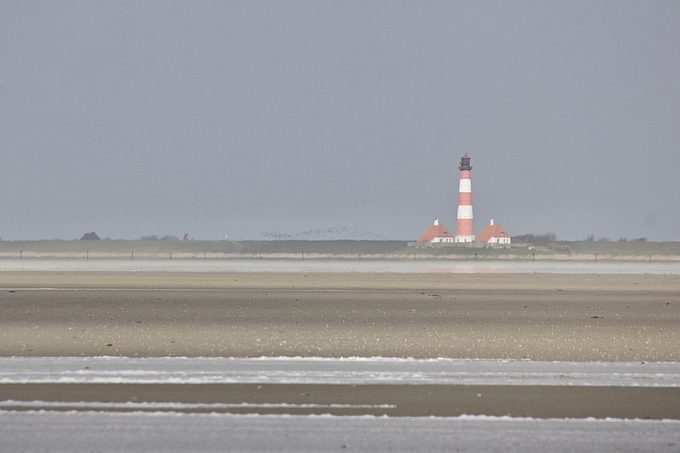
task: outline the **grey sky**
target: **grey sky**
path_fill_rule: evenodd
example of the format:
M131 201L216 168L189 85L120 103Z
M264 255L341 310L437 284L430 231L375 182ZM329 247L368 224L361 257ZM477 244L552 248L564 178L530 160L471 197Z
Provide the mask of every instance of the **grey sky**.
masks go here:
M466 151L471 157L476 232L493 217L512 234L554 232L563 239L583 239L588 235L680 241L680 1L544 2L252 1L96 1L40 2L4 0L0 5L0 231L2 239L75 238L90 230L115 238L136 238L145 234L189 234L196 238L261 238L263 232L289 232L343 226L366 230L395 239L414 239L437 217L453 231L455 227L459 159Z

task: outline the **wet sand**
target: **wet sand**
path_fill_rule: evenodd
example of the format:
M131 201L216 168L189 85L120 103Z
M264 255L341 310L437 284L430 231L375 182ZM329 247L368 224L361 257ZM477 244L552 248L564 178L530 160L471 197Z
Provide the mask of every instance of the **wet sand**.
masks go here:
M573 361L680 361L680 278L675 275L604 275L493 274L485 275L421 274L360 274L121 272L62 272L12 271L0 274L0 356L223 356L228 357L295 356L347 357L352 356L491 358Z
M312 414L394 416L424 417L428 416L449 417L464 415L478 415L547 418L559 418L680 419L680 388L620 387L421 385L330 385L290 384L79 384L0 384L0 401L29 401L78 403L74 405L39 406L5 405L4 410L33 410L40 409L70 411L75 410L87 411L98 410L87 403L117 403L134 402L134 407L108 408L104 410L121 412L140 411L156 412L164 410L175 412L202 413L277 414L307 415ZM160 408L154 405L144 409L143 403L155 403L206 404L204 408L184 407ZM228 408L208 406L221 404L234 404Z
M352 356L487 358L553 361L680 361L680 281L677 275L567 275L521 274L458 275L446 274L332 274L139 272L135 273L8 271L0 273L0 356L222 356L226 357L303 356L345 357ZM680 388L433 385L392 385L108 384L4 384L0 386L0 400L71 402L220 402L265 404L258 408L228 408L227 412L413 416L504 415L544 418L680 418ZM278 404L390 404L390 408L267 407Z

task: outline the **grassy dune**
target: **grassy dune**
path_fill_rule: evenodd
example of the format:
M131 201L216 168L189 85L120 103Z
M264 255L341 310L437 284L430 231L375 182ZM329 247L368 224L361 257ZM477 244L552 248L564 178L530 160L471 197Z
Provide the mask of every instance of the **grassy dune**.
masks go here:
M250 254L272 254L293 253L345 255L357 254L390 254L407 248L407 241L382 241L360 240L325 240L313 241L285 240L283 241L243 241L243 253Z
M230 241L184 241L170 240L164 241L120 240L82 241L76 240L43 240L39 241L0 241L0 257L15 257L19 255L26 257L56 257L71 258L85 256L96 258L114 258L134 256L139 258L150 257L168 257L171 253L178 258L182 257L205 256L205 254L234 254L237 250L237 244Z
M285 258L304 254L310 258L317 257L353 257L373 255L385 256L406 248L406 241L356 241L348 240L326 241L251 241L238 242L223 240L213 241L185 240L103 240L99 241L63 240L42 240L40 241L0 241L0 257L9 258L13 257L36 258L50 257L69 258L87 257L94 258L121 258L133 256L140 258L165 258L172 254L172 258L204 258L258 257L262 256Z

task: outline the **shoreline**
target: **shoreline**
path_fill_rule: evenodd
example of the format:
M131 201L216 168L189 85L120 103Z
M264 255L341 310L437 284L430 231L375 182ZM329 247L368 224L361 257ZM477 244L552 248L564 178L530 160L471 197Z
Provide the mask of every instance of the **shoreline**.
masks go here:
M74 270L13 269L0 271L0 290L31 288L114 289L118 290L131 289L166 290L182 289L193 290L312 290L325 291L332 290L401 291L416 291L439 290L446 291L469 290L486 291L491 290L552 291L643 292L650 291L668 293L680 297L680 275L639 273L634 274L552 273L521 272L505 273L447 273L427 272L423 273L373 272L341 272L261 271L246 272L230 270L222 271L149 270L141 272L133 270Z
M649 254L639 255L617 255L597 253L564 255L566 254L507 255L469 254L420 254L416 253L390 254L341 253L339 254L306 252L286 253L236 253L202 252L139 252L134 250L123 252L38 252L26 251L0 252L0 260L19 260L26 259L49 260L159 260L299 260L382 261L454 261L469 262L473 261L490 262L496 261L509 262L553 262L680 262L680 255Z

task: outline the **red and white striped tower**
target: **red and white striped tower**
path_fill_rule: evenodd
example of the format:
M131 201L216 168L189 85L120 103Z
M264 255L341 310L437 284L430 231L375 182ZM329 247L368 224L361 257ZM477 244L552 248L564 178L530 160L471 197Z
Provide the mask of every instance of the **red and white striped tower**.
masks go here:
M459 197L457 219L457 228L454 243L470 243L475 241L473 219L473 212L471 188L471 178L470 173L472 168L470 164L470 158L466 153L461 159L461 163L459 167L461 171L459 189Z

